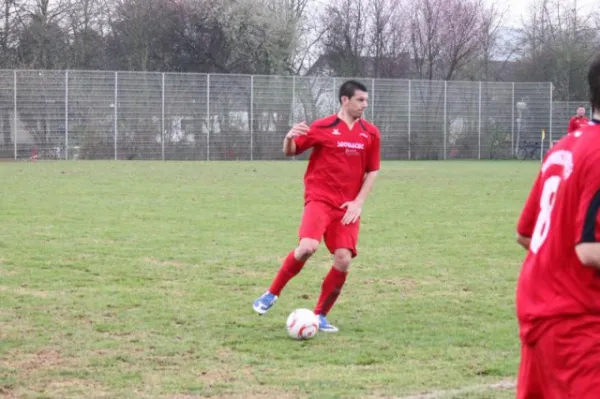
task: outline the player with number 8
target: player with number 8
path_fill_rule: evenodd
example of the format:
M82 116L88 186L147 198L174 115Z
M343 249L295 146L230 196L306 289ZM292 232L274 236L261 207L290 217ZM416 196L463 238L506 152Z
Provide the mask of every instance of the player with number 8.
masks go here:
M521 357L517 387L517 398L570 398L585 399L600 398L600 91L600 56L590 66L588 77L593 113L590 125L582 127L572 134L563 137L547 154L519 218L517 229L517 242L528 250L518 278L516 297L516 310L521 341Z

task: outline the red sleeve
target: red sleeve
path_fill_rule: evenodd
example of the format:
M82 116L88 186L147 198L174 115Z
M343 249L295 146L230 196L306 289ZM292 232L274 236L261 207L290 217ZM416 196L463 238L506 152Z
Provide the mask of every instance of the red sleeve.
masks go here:
M577 243L590 242L600 242L600 154L587 161L587 167L583 170L584 175L581 176L580 185L583 189L579 199L579 202L576 221L576 225L578 230L576 235L577 239Z
M526 201L517 224L517 233L524 237L532 237L539 211L542 179L542 173L540 172L534 184Z
M312 147L317 143L318 131L313 125L311 125L306 135L296 137L294 140L296 147L296 155L299 155L306 151Z
M367 165L366 171L369 172L378 171L380 168L380 134L378 130L376 130L373 140L370 147L368 156Z

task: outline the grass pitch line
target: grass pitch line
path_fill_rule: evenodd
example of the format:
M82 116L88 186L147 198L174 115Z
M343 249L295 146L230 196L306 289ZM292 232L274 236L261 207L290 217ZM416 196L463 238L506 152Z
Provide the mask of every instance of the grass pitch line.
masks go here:
M434 399L453 398L460 395L489 392L489 391L515 389L516 387L516 381L508 380L490 384L484 384L448 390L433 391L426 393L398 398L401 399Z

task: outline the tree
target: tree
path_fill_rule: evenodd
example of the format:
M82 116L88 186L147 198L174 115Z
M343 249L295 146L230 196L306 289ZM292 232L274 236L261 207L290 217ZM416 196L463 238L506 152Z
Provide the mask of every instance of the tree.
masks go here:
M107 15L108 11L106 5L103 0L72 0L68 10L67 24L70 30L71 40L71 64L74 68L81 69L104 69L108 66L108 62L106 54L106 42L105 38L108 28Z
M408 71L405 63L406 57L401 56L406 52L405 28L403 12L398 0L372 0L368 1L354 0L338 0L330 3L326 8L322 16L322 24L324 28L324 32L321 38L321 63L326 64L331 69L331 73L338 76L393 77L404 77Z
M20 63L32 69L60 69L68 67L68 53L69 39L67 33L61 25L68 5L65 1L52 2L52 7L50 0L37 0L34 7L30 9L23 5L20 11L20 19L22 24L18 34L18 55Z
M171 3L163 0L116 0L115 7L111 17L111 33L108 39L109 53L116 69L151 71L165 68L165 64L168 64L168 54L176 44L166 40L165 34L173 25L173 9L170 7Z
M361 58L368 54L369 39L367 35L368 17L366 2L358 0L338 0L332 2L326 7L323 22L327 29L322 41L323 52L335 74L342 76L357 76L361 74Z
M481 0L416 0L412 8L410 21L411 43L412 56L418 76L424 79L438 79L451 80L453 76L477 56L481 56L481 48L489 55L493 49L493 35L498 15L491 9L486 8Z
M408 72L409 65L404 64L406 57L402 56L408 52L408 42L406 39L406 27L403 22L405 19L398 0L371 0L368 10L372 18L369 29L370 45L370 53L373 58L373 77L392 78L404 77Z
M553 81L555 89L555 98L565 100L578 100L585 98L586 88L586 82L585 75L590 61L598 49L598 31L595 24L599 14L594 11L582 16L574 4L566 4L558 0L539 0L533 4L520 32L520 60L521 72L520 79L538 81Z

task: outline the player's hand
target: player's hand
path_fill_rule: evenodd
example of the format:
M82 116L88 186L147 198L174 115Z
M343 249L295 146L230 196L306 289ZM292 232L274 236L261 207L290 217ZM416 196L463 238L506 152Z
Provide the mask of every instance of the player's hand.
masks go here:
M299 136L305 135L308 133L309 127L305 122L301 122L292 126L292 127L285 137L288 139L292 139Z
M343 204L340 208L346 209L346 213L342 219L342 224L346 225L348 224L355 223L359 218L361 214L362 208L362 204L357 201L350 201Z

